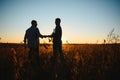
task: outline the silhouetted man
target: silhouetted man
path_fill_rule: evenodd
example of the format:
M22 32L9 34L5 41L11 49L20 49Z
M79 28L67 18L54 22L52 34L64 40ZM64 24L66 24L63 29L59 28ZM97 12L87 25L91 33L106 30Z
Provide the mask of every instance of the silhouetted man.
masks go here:
M60 52L60 58L62 62L64 58L62 51L62 39L61 41L62 35L62 29L60 25L61 21L61 19L60 18L56 18L55 21L56 26L52 34L45 37L52 37L53 39L53 61L54 65L57 61L58 52L59 54Z
M27 43L28 45L29 50L30 48L29 55L30 56L28 56L30 60L34 57L35 58L37 63L40 64L39 61L40 60L39 57L39 37L43 38L43 35L41 35L38 28L37 27L37 21L36 20L32 20L31 22L32 26L26 30L26 32L24 38L24 42L25 48Z

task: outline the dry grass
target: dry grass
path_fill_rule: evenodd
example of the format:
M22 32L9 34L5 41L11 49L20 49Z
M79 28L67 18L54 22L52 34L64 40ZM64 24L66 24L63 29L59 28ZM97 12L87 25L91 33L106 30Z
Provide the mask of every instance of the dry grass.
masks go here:
M58 56L58 62L56 66L56 69L53 68L52 61L52 45L41 45L40 48L40 57L41 65L39 66L35 64L33 65L34 64L31 65L29 60L28 59L28 53L29 49L24 49L23 45L17 44L0 44L0 80L43 80L54 80L52 79L59 80L116 80L120 79L119 74L120 76L120 44L85 44L77 45L69 44L63 45L63 53L65 58L64 62L61 62Z

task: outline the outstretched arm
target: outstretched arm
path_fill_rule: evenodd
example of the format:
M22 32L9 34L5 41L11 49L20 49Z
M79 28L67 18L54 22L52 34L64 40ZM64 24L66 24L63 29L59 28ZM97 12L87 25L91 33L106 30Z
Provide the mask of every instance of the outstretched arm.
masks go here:
M37 35L42 38L44 37L40 32L38 28L37 29Z
M53 37L50 35L43 35L43 37L46 37L44 38L49 37Z
M42 35L43 38L50 37L51 39L54 35L54 32L50 35Z
M45 35L42 37L53 37L54 34L53 33L50 35Z

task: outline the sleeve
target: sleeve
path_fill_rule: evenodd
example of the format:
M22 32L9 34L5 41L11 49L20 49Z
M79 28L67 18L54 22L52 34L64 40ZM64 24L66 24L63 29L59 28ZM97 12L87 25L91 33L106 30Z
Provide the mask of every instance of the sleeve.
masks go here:
M44 38L43 37L43 36L40 32L38 28L37 29L37 33L38 37Z

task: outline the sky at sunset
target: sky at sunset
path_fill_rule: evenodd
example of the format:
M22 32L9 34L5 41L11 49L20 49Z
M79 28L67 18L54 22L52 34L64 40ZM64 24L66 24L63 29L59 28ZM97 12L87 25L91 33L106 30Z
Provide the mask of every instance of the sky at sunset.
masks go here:
M41 34L46 35L50 35L55 27L55 18L59 17L60 19L61 17L61 24L63 35L62 34L62 39L64 43L67 41L70 43L96 43L97 41L100 43L102 43L104 39L108 38L107 37L107 35L113 28L115 29L115 33L120 35L120 0L0 0L0 42L17 43L19 43L23 41L24 36L26 29L28 29L31 25L31 20L35 20L38 22L38 26L37 26L39 29ZM41 39L41 42L45 43L49 40L47 39Z

